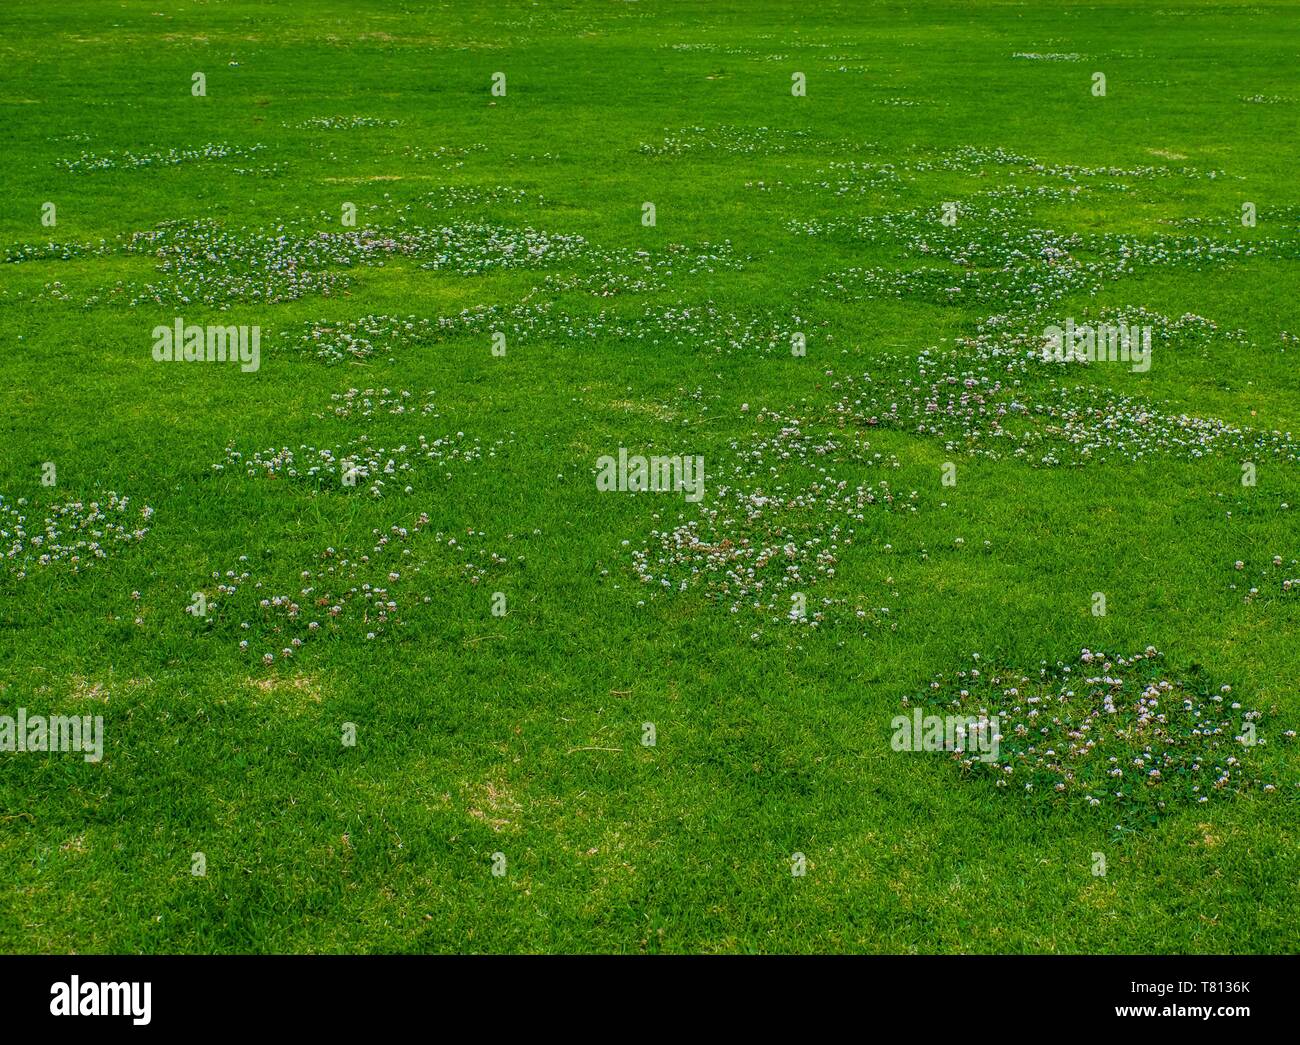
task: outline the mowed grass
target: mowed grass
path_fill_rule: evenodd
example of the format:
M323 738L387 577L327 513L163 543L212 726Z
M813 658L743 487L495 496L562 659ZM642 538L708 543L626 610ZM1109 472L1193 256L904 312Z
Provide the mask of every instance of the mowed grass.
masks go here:
M1095 364L1076 377L1028 371L1007 397L1043 404L1067 385L1158 403L1160 433L1181 413L1280 434L1300 427L1295 138L1296 6L1177 3L1177 15L1125 4L580 4L150 3L7 4L0 13L0 238L12 253L52 242L88 247L0 266L0 494L37 534L50 506L116 492L153 509L148 535L73 573L68 561L0 573L0 713L103 715L106 755L0 753L0 948L35 952L1292 952L1300 877L1296 749L1283 735L1300 723L1300 595L1279 582L1300 575L1300 481L1292 454L1130 447L1044 465L1057 435L1019 456L995 439L866 420L864 376L903 395L922 351L948 352L998 313L1049 322L1126 308L1212 320L1218 331L1157 336L1149 373ZM1062 802L965 775L941 755L891 751L891 719L932 680L982 661L1026 671L1091 649L1126 655L1151 645L1174 676L1202 674L1263 715L1245 792L1201 804L1176 791L1156 818ZM741 600L677 564L671 589L641 582L634 554L741 490L807 491L824 476L894 495L841 525L833 574L813 568ZM977 290L997 263L948 259L953 236L1015 246L1043 229L1082 236L1181 237L1258 247L1216 260L1155 262L1041 299ZM383 490L248 475L225 454L369 442L389 449L460 434L484 448L476 459L426 460ZM288 291L253 236L452 228L451 262L431 248L312 261L304 238L288 268L340 281ZM597 492L596 461L618 449L705 457L706 499ZM153 328L174 321L261 326L260 369L152 360ZM329 362L304 347L307 326L389 316L430 322L496 306L478 326L374 338L374 353ZM415 526L389 624L355 600L332 626L316 597L386 580L372 531ZM130 235L201 220L230 234L183 249L209 277L189 283ZM930 265L977 288L951 297L861 289L845 271L907 272ZM334 396L350 388L406 390L433 412L336 417ZM583 242L527 265L483 237L527 228ZM289 594L328 625L285 659L291 626L255 602ZM830 542L828 517L800 502L773 525ZM852 223L915 211L922 239L864 233ZM834 600L818 627L782 619L794 591ZM1040 187L1017 216L987 215L983 192ZM250 572L238 595L215 594L213 572ZM377 559L337 583L321 571L370 552ZM1036 173L987 149L1087 172ZM169 165L159 157L212 144L231 151ZM1114 264L1116 238L1073 247ZM185 613L198 590L218 603L206 619ZM948 200L969 208L952 231L938 221ZM278 300L232 290L239 270ZM109 158L108 169L67 169L81 156Z

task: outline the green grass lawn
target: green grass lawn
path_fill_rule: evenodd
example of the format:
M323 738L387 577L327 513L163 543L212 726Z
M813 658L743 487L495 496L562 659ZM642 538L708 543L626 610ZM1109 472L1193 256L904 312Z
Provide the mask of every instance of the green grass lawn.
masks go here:
M1293 952L1300 891L1300 579L1299 10L1294 4L791 3L124 2L6 3L0 11L0 341L0 715L101 717L104 756L0 749L0 948L12 952ZM1001 711L1001 762L895 748L895 715ZM1067 322L1148 327L1151 367L1043 360L1043 331ZM620 452L703 459L703 493L599 490L600 459ZM258 363L154 359L157 326L258 328Z

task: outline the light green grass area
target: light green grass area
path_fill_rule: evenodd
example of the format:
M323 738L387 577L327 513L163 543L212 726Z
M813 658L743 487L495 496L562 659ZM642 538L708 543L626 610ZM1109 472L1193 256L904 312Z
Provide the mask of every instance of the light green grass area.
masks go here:
M126 2L6 3L0 10L0 714L102 716L104 757L0 750L0 949L39 952L1293 952L1297 946L1300 683L1300 182L1300 12L1294 4L792 3ZM922 704L953 712L973 669L1003 710L1002 767L894 748L894 717ZM1150 327L1151 367L1042 360L1044 329L1067 321ZM598 459L631 453L704 458L704 494L598 491ZM154 360L154 328L185 324L259 327L261 365ZM1148 647L1159 706L1106 680ZM1070 698L1047 682L1059 661L1073 669Z

